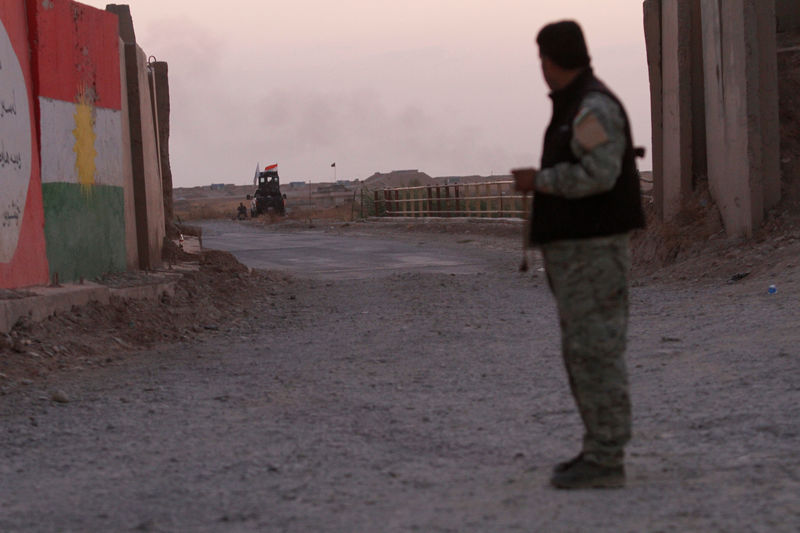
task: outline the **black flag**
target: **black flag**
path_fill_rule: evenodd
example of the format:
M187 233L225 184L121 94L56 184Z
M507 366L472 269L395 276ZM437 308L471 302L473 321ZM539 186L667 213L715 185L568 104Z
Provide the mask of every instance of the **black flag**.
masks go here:
M336 167L336 163L334 162L329 166L334 167Z

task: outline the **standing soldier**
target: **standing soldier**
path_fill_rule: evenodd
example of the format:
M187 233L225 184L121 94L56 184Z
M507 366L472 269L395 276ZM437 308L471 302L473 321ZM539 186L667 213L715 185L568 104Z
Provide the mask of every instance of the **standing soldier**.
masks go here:
M553 108L551 123L546 131L540 170L531 168L512 170L518 190L535 193L530 231L530 242L541 248L548 280L558 308L562 338L562 352L571 390L585 427L582 450L575 458L555 466L551 480L553 486L566 489L620 487L625 484L624 447L631 437L631 410L624 353L626 344L628 314L629 232L645 225L629 120L620 101L594 74L581 27L571 20L545 25L537 37L543 75L550 89Z

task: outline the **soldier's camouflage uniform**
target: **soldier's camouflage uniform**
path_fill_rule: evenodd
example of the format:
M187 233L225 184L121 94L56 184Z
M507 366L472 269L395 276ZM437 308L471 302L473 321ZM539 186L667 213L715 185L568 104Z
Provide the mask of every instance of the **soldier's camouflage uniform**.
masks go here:
M627 233L576 240L559 240L541 245L547 276L558 307L562 338L562 350L571 389L586 429L582 451L586 459L607 466L617 466L623 463L624 447L631 437L631 410L625 358L628 312L628 276L630 269L629 238ZM581 142L576 132L570 148L581 163L562 163L539 172L536 179L536 191L575 199L608 191L613 188L621 171L626 144L625 118L618 104L604 94L591 93L582 101L581 109L573 123L573 131L578 132L586 119L594 117L602 127L599 139L596 130L589 142Z

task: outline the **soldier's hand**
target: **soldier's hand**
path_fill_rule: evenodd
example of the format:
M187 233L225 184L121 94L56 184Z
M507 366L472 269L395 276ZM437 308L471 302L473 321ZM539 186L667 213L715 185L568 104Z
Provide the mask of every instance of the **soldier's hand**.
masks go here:
M521 168L519 169L512 169L511 172L515 181L515 190L524 193L533 192L535 188L535 179L538 171L533 168Z

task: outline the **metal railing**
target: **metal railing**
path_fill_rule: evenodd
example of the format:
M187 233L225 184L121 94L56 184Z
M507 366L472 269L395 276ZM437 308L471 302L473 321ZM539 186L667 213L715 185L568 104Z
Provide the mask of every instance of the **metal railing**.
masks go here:
M379 215L401 217L512 217L523 218L527 213L524 197L521 193L514 191L514 182L509 180L483 183L470 183L381 189L374 191L374 199L375 213Z
M381 189L373 191L372 205L368 211L376 216L415 217L496 217L527 218L530 208L529 202L532 196L525 196L514 190L514 181L504 181L392 188ZM642 198L653 200L653 179L640 177ZM362 207L367 199L362 193Z

